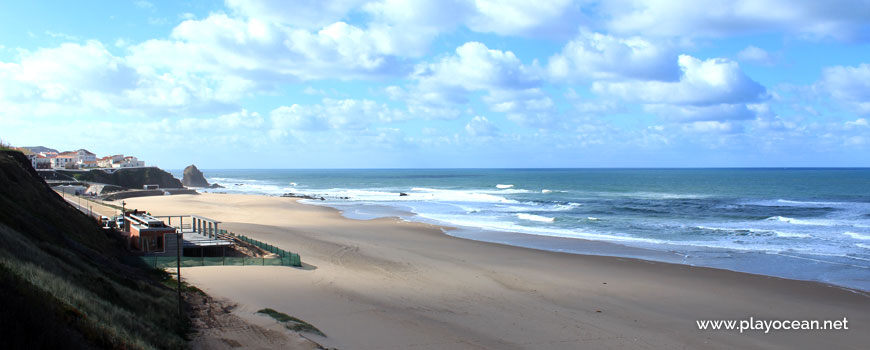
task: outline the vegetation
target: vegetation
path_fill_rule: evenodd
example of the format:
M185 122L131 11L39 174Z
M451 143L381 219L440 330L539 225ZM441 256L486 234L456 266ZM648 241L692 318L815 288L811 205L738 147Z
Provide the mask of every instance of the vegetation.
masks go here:
M160 273L148 269L140 260L125 249L123 240L114 233L103 231L96 222L68 205L40 179L22 153L0 150L0 311L0 336L4 348L35 348L181 349L185 347L189 321L178 316L176 292L161 283Z
M15 151L16 149L4 140L0 139L0 151Z
M321 331L312 325L302 320L286 314L282 313L270 308L266 308L258 311L257 312L271 317L280 323L284 324L286 328L295 331L300 331L313 333L322 336L326 337Z
M71 176L79 181L84 181L101 183L136 189L140 189L147 184L157 184L161 188L182 188L182 183L167 172L155 167L146 167L142 168L129 168L123 169L110 173L100 170L82 171L67 171L59 170L56 172L66 175Z

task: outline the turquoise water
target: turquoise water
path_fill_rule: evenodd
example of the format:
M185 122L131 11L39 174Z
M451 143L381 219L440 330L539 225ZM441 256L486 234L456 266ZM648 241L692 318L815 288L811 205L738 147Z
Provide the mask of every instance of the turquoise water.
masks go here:
M628 256L694 265L708 266L783 277L821 281L870 291L870 169L464 169L418 170L205 170L208 180L226 186L218 192L277 195L291 193L323 196L325 200L309 202L340 208L349 218L364 219L385 216L400 216L408 220L436 223L460 228L448 234L471 238L559 251ZM628 249L608 249L605 253L595 250L602 246L583 244L589 240L612 243Z

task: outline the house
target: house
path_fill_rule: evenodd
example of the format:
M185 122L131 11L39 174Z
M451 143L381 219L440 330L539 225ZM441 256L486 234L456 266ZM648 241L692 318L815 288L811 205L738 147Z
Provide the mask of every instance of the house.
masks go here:
M51 169L51 160L53 156L51 158L47 156L40 153L41 154L37 154L35 158L31 160L34 169Z
M73 152L63 152L54 157L50 159L50 163L52 168L66 168L74 166L77 161L78 156Z
M124 156L120 154L118 155L107 156L97 159L98 166L101 168L112 168L114 163L120 163L124 160Z
M83 162L91 162L96 161L96 155L84 149L80 149L73 152L76 156L76 163Z
M145 213L129 213L125 216L127 224L126 230L128 234L128 240L131 248L147 253L164 253L166 250L166 239L169 238L175 239L176 229L165 224L163 221Z
M81 169L99 168L98 167L97 161L92 161L78 160L80 161L76 162L76 166Z
M144 161L139 161L136 157L132 156L123 157L123 159L119 162L112 162L111 167L114 168L123 168L140 167L144 167L145 165Z

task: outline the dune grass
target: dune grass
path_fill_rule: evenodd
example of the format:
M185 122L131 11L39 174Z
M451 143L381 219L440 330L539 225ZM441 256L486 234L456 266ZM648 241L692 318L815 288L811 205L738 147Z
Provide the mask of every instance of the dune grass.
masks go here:
M298 318L282 313L270 308L265 308L256 312L268 316L283 324L286 328L294 331L309 332L325 337L326 335L314 326Z

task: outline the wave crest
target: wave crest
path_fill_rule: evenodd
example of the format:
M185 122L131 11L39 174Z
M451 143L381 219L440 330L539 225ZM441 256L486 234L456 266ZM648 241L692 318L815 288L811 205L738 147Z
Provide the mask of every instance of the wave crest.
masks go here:
M517 218L525 220L541 222L552 222L556 219L552 217L547 217L538 215L523 213L518 213L517 215L516 213Z

